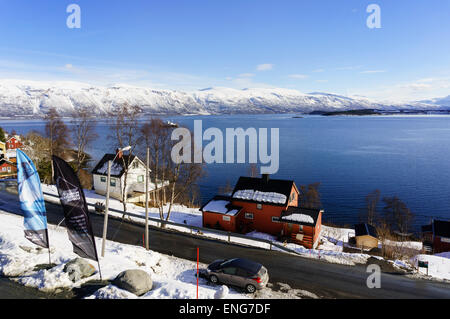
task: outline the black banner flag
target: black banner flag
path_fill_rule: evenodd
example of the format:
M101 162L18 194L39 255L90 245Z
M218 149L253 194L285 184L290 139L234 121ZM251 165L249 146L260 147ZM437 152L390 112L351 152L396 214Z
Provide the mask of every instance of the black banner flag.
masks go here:
M74 253L82 257L98 261L98 257L95 242L84 193L79 180L72 168L63 160L56 156L52 156L54 171L54 177L62 206L63 206L65 218L65 223L68 231L69 239L72 242Z

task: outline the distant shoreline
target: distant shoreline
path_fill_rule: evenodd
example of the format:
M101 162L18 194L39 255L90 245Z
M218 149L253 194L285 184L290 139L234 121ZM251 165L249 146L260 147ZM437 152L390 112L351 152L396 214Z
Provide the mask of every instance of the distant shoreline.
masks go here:
M286 113L269 113L265 112L261 113L232 113L210 114L155 114L143 113L141 117L142 119L147 118L152 116L164 118L169 117L173 117L206 116L204 117L213 116L236 116L241 115L245 116L276 115L291 115L292 118L301 119L310 116L412 116L416 115L427 116L443 116L447 115L450 116L450 110L398 110L392 111L388 110L366 109L356 109L352 110L341 110L331 111L317 110L315 111L302 113L298 112ZM39 122L44 120L44 116L39 116L35 115L33 116L14 116L0 117L0 121L4 122L9 121L34 121ZM63 120L71 120L71 116L62 116Z

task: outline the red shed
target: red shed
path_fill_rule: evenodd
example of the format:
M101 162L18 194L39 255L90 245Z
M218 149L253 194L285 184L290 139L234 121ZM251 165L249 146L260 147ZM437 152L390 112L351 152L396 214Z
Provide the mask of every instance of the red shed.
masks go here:
M203 225L205 227L219 229L232 232L237 232L237 219L242 209L241 207L233 206L230 200L230 197L222 196L216 196L208 202L203 206L199 209L202 211Z
M432 220L431 225L422 226L422 231L424 239L424 247L430 247L433 253L447 252L450 251L450 221L436 220Z
M297 207L287 207L289 208L281 213L280 221L283 226L282 234L285 236L290 237L293 241L302 245L308 248L315 248L321 231L321 222L323 211L324 210Z

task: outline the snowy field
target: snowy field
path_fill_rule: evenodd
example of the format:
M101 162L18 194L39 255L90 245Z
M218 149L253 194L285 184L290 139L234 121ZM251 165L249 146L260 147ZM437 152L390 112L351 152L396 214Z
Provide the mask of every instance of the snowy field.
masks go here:
M66 263L77 257L72 251L72 245L68 238L65 228L49 225L49 237L52 263L58 265L48 270L35 270L35 266L48 263L48 251L32 244L23 237L23 217L0 211L0 276L11 277L22 285L38 288L43 291L53 291L59 288L75 288L90 280L100 280L98 272L92 276L73 283L63 270ZM100 262L103 279L112 280L121 272L128 269L141 269L150 274L153 281L153 289L139 298L175 299L195 299L197 291L196 266L194 262L162 254L139 247L107 241L104 259L100 257ZM278 299L283 298L317 298L317 296L305 290L293 289L282 283L276 283L277 289L271 290L272 284L253 295L244 293L238 290L224 286L211 285L207 280L199 278L199 298L203 299L222 298L230 299L259 298ZM138 298L130 292L118 288L110 284L98 290L87 298ZM97 248L101 247L101 238L96 238ZM97 263L89 260L90 263L98 269ZM200 269L207 266L200 264Z

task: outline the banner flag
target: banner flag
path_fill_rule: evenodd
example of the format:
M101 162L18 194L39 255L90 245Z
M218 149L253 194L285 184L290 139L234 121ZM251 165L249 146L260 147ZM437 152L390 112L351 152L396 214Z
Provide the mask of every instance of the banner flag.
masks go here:
M62 159L56 156L52 156L54 171L54 177L62 206L63 206L65 218L65 223L68 231L69 239L72 243L74 253L82 257L98 261L98 257L92 228L89 217L89 213L84 193L79 180L72 168Z
M42 191L40 179L37 171L32 161L24 152L17 148L16 154L17 164L17 174L18 190L21 209L24 215L25 238L37 245L38 245L44 248L49 248L48 232L47 227L46 209Z

